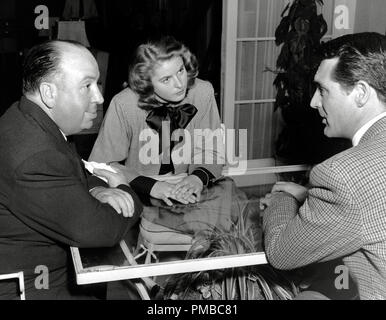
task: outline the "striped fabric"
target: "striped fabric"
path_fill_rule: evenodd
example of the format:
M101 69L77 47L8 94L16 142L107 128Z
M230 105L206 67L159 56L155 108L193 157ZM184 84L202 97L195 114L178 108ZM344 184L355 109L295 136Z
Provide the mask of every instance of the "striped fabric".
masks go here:
M338 154L318 165L312 171L310 177L311 186L306 200L301 207L292 196L285 193L276 194L271 206L264 212L263 225L265 237L265 249L269 262L278 269L293 269L313 263L326 261L341 257L357 285L361 299L386 299L386 118L383 118L370 127L357 146Z

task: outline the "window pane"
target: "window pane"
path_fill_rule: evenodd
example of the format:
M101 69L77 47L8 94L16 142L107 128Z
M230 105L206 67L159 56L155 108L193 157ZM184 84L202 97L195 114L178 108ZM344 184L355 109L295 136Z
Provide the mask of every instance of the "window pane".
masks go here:
M237 46L237 59L236 82L236 100L274 99L276 95L276 92L273 86L273 82L276 75L272 72L265 70L268 68L275 70L276 60L281 47L277 47L273 41L269 41L253 42L249 41L247 42L239 42Z
M326 35L331 35L332 33L333 18L334 12L334 4L335 0L324 0L324 6L322 6L321 11L326 22L327 22L328 28Z
M281 14L288 0L239 0L238 21L238 38L251 37L274 37L275 29L278 25L281 19Z
M274 144L281 129L280 126L280 115L276 112L273 111L273 103L267 103L263 104L248 104L236 105L235 124L235 129L247 129L248 131L247 138L248 136L248 159L269 158L273 156L274 152Z
M276 70L276 61L281 49L275 45L274 39L270 40L266 38L274 38L274 33L282 18L281 13L290 0L238 0L238 19L236 64L235 97L236 102L234 120L235 128L248 129L248 159L269 158L273 156L275 149L274 145L282 126L280 112L273 112L273 103L258 103L236 104L241 100L273 100L276 96L276 91L272 84L277 74L267 71L267 69ZM335 0L324 0L324 6L318 6L318 12L322 13L328 25L327 35L331 35ZM239 39L241 38L259 38L255 39Z
M239 0L238 19L238 37L254 37L256 33L256 28L258 19L257 12L258 4L259 0Z

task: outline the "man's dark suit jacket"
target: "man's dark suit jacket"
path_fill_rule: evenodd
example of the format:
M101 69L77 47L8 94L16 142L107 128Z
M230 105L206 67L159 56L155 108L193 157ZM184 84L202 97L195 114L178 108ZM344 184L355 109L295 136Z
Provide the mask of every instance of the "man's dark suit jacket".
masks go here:
M110 205L101 203L89 194L89 190L98 185L106 185L103 181L86 173L81 160L69 145L57 126L41 108L23 96L20 101L9 108L0 120L0 274L20 271L24 271L26 292L26 299L54 298L70 298L72 294L69 286L72 282L68 279L69 265L69 246L86 247L107 247L117 244L138 219L143 208L137 196L128 186L118 186L132 195L136 209L133 218L126 218L116 212ZM35 288L35 282L42 284L37 278L41 273L37 267L43 265L49 269L49 290ZM0 298L12 298L15 293L13 284L0 282Z

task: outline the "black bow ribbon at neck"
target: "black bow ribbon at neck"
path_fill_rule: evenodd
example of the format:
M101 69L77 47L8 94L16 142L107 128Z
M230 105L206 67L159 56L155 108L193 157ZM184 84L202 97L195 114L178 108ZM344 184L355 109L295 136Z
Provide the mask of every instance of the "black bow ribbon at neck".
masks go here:
M184 104L176 107L166 106L166 105L154 108L150 111L146 119L148 126L158 132L159 140L159 155L164 151L166 151L163 157L160 173L161 174L171 171L174 172L174 168L173 164L171 160L171 152L176 142L171 140L171 136L176 129L185 129L197 112L196 107L190 104ZM162 121L170 121L170 135L166 145L164 147L162 144Z
M147 116L146 121L150 128L155 129L159 134L162 129L162 121L170 120L170 128L171 133L176 129L185 129L186 127L197 112L196 107L190 104L184 104L176 107L163 106L152 109Z
M190 104L185 104L176 107L164 106L158 107L151 110L146 118L146 122L149 126L151 128L157 131L159 136L159 153L162 153L162 121L170 121L170 135L172 135L175 129L185 129L197 112L196 107ZM170 145L170 149L172 149L174 145L174 141L170 141L170 137L169 136Z

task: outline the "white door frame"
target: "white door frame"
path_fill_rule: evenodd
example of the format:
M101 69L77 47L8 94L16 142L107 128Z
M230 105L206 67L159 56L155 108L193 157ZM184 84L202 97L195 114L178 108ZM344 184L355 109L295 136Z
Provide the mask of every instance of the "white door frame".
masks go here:
M222 64L221 79L221 113L222 121L227 129L234 129L235 123L236 87L237 47L238 37L237 39L238 17L238 12L239 0L223 0L223 24L221 66ZM248 168L247 172L244 176L254 175L262 170L265 172L282 172L281 166L275 166L275 162L273 158L266 159L256 159L248 160ZM349 33L353 31L356 4L356 0L332 0L334 9L339 5L346 5L350 11L350 30L344 30L344 33ZM310 168L308 165L300 164L292 166L285 166L284 171L302 171ZM341 35L342 30L337 31L333 22L331 33L323 38L326 40ZM336 14L335 12L334 19Z

